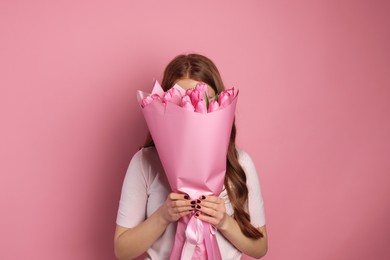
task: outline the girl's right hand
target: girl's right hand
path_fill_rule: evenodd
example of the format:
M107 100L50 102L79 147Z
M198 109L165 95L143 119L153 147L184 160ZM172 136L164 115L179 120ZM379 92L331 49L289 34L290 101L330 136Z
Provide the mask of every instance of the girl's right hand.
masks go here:
M191 201L188 195L179 193L170 193L167 198L163 205L160 208L163 221L167 224L178 221L180 218L189 214L195 209L196 205L196 200Z

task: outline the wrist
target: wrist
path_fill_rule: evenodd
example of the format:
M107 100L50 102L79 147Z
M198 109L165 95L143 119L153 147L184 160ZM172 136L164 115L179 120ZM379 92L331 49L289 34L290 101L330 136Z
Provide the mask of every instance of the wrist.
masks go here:
M224 213L224 217L218 228L219 231L224 232L230 229L231 225L235 222L234 218L230 216L226 213Z
M166 218L166 214L164 214L165 212L163 208L161 207L155 212L156 218L157 220L159 225L165 228L170 224L170 221Z

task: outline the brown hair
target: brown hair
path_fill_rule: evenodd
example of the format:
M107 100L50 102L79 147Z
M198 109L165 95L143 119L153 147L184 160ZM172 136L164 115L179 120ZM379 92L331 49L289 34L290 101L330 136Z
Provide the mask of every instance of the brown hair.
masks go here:
M238 155L235 144L236 128L234 122L233 123L227 155L226 173L224 182L227 193L234 210L234 217L242 231L247 237L256 239L263 237L262 233L253 226L250 222L250 216L247 210L248 206L248 189L246 185L246 175L238 160ZM214 63L208 58L199 54L190 54L186 55L180 55L174 58L167 66L165 70L161 86L165 91L172 87L179 79L189 78L194 80L203 82L210 86L217 93L222 92L225 88L218 70ZM153 146L154 144L149 132L144 147Z

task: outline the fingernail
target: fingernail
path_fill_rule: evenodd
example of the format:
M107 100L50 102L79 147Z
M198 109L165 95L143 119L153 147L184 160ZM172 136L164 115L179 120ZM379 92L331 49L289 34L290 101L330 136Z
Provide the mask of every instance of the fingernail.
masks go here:
M185 195L184 197L185 199L189 199L189 195Z
M201 203L201 201L199 199L195 202L200 203Z
M195 216L198 217L199 215L199 213L196 213Z
M202 207L199 205L197 205L196 208L199 209Z
M195 201L191 201L191 204L195 204L196 202Z
M201 197L202 201L203 200L206 198L203 194Z
M191 205L192 208L195 208L195 205Z

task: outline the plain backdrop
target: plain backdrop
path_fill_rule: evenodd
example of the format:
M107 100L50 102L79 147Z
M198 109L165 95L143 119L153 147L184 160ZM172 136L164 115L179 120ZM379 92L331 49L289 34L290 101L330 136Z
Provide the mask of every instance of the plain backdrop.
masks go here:
M390 5L388 1L351 0L195 1L124 1L80 0L76 1L2 0L0 7L0 259L9 260L29 259L84 260L113 260L113 234L122 181L130 159L143 142L147 128L136 101L136 90L150 90L155 79L161 80L164 66L179 53L198 52L211 58L219 68L226 85L240 90L236 119L238 130L238 145L247 151L256 163L265 202L269 244L266 260L341 260L390 259L389 234L390 198L390 50Z

